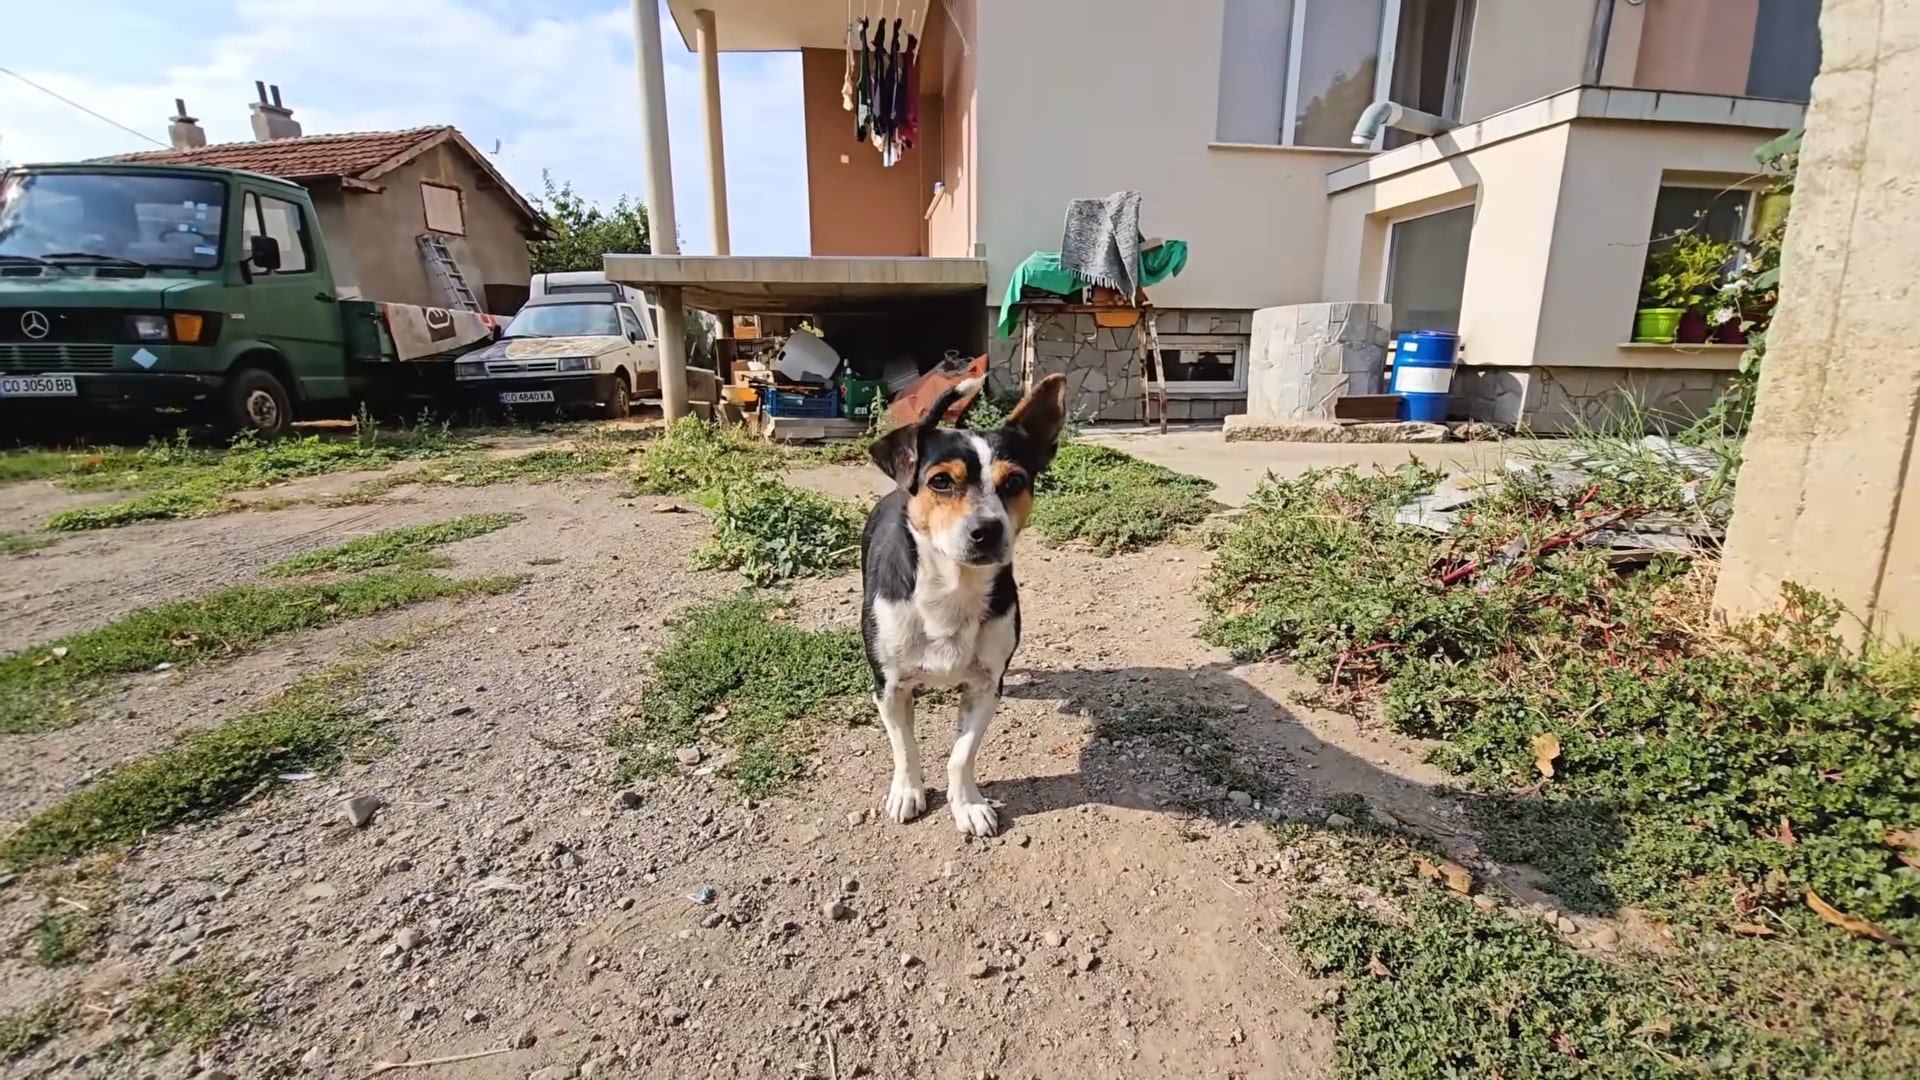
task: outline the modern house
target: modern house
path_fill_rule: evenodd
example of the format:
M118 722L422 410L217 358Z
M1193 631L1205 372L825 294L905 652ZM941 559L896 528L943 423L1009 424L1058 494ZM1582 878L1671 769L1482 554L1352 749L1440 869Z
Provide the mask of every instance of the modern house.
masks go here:
M1739 361L1740 345L1631 345L1649 240L1698 221L1717 239L1735 239L1753 227L1761 187L1754 149L1800 122L1819 61L1819 0L922 0L668 0L679 36L709 64L717 51L797 50L801 53L813 261L677 256L609 259L609 272L644 285L722 282L707 298L746 305L775 295L802 307L823 300L808 284L864 279L868 303L888 295L887 282L988 307L969 318L993 319L1013 270L1033 251L1058 249L1069 199L1140 190L1145 232L1190 243L1186 272L1153 288L1176 418L1215 418L1244 410L1253 311L1281 305L1386 301L1395 327L1458 331L1464 365L1455 405L1476 418L1561 431L1616 405L1623 390L1655 409L1678 414L1704 410ZM857 137L842 98L850 11L919 28L918 143L891 163ZM1060 314L1040 330L1041 370L1068 370L1080 414L1109 420L1140 416L1141 377L1127 331L1096 330L1089 316ZM717 143L722 115L716 78L708 79L708 137ZM1016 343L992 339L994 371L1005 378Z
M315 205L330 264L343 294L431 307L448 307L449 297L429 267L419 239L432 235L446 248L487 312L513 315L527 298L531 276L527 241L546 234L546 221L454 127L438 126L396 131L306 136L275 88L262 87L250 111L255 141L207 145L204 132L179 101L168 131L174 149L122 155L114 160L207 166L251 171L291 181L307 188Z

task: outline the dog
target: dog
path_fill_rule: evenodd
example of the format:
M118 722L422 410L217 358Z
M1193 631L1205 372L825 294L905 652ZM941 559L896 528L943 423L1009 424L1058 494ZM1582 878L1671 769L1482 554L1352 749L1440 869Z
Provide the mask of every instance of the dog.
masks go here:
M874 701L891 746L894 770L884 805L888 818L903 824L925 813L927 798L915 730L914 693L920 689L959 687L958 733L948 764L947 803L962 834L987 837L998 831L998 814L978 788L974 764L1001 697L1005 674L1020 639L1019 597L1012 566L1014 545L1032 512L1035 480L1051 465L1065 422L1065 378L1056 374L1045 378L1022 399L997 431L940 428L940 420L952 405L979 390L980 379L967 379L941 395L919 421L888 432L870 447L870 457L897 485L871 512L862 533L862 637L876 687Z

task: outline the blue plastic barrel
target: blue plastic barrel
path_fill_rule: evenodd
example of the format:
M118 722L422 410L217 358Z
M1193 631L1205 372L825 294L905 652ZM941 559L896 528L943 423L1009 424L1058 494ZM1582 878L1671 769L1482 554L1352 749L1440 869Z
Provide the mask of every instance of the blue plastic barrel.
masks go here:
M1459 344L1458 334L1435 331L1419 331L1402 334L1398 336L1389 393L1402 396L1401 420L1438 423L1446 420Z

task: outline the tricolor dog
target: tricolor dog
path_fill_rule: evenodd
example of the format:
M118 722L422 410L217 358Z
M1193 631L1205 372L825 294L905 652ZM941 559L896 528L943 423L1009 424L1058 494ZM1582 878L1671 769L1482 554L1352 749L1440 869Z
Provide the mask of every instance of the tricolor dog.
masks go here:
M959 831L978 836L994 835L999 819L976 783L975 761L1000 699L1004 677L1020 637L1019 599L1012 567L1013 547L1032 510L1034 481L1052 462L1065 420L1065 379L1053 374L1031 390L997 431L940 428L939 421L951 406L977 389L978 380L965 381L942 395L919 422L899 428L874 443L871 459L898 484L871 513L862 534L863 639L876 686L875 701L893 751L893 775L884 806L889 817L904 824L925 812L927 799L914 725L914 692L924 688L960 688L958 732L948 764L947 800Z

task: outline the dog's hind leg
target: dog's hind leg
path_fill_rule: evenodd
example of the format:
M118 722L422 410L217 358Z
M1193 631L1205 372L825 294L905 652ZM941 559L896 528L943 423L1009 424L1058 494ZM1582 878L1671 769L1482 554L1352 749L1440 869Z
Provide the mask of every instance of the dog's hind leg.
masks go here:
M998 830L997 813L980 791L976 782L975 765L980 746L992 721L999 699L994 686L969 686L964 690L959 710L959 730L948 764L948 801L957 827L961 833L984 837L993 836Z
M911 689L889 685L874 697L892 749L893 773L889 791L885 800L885 809L889 818L897 823L904 823L919 817L926 810L926 792L914 725L914 704Z

